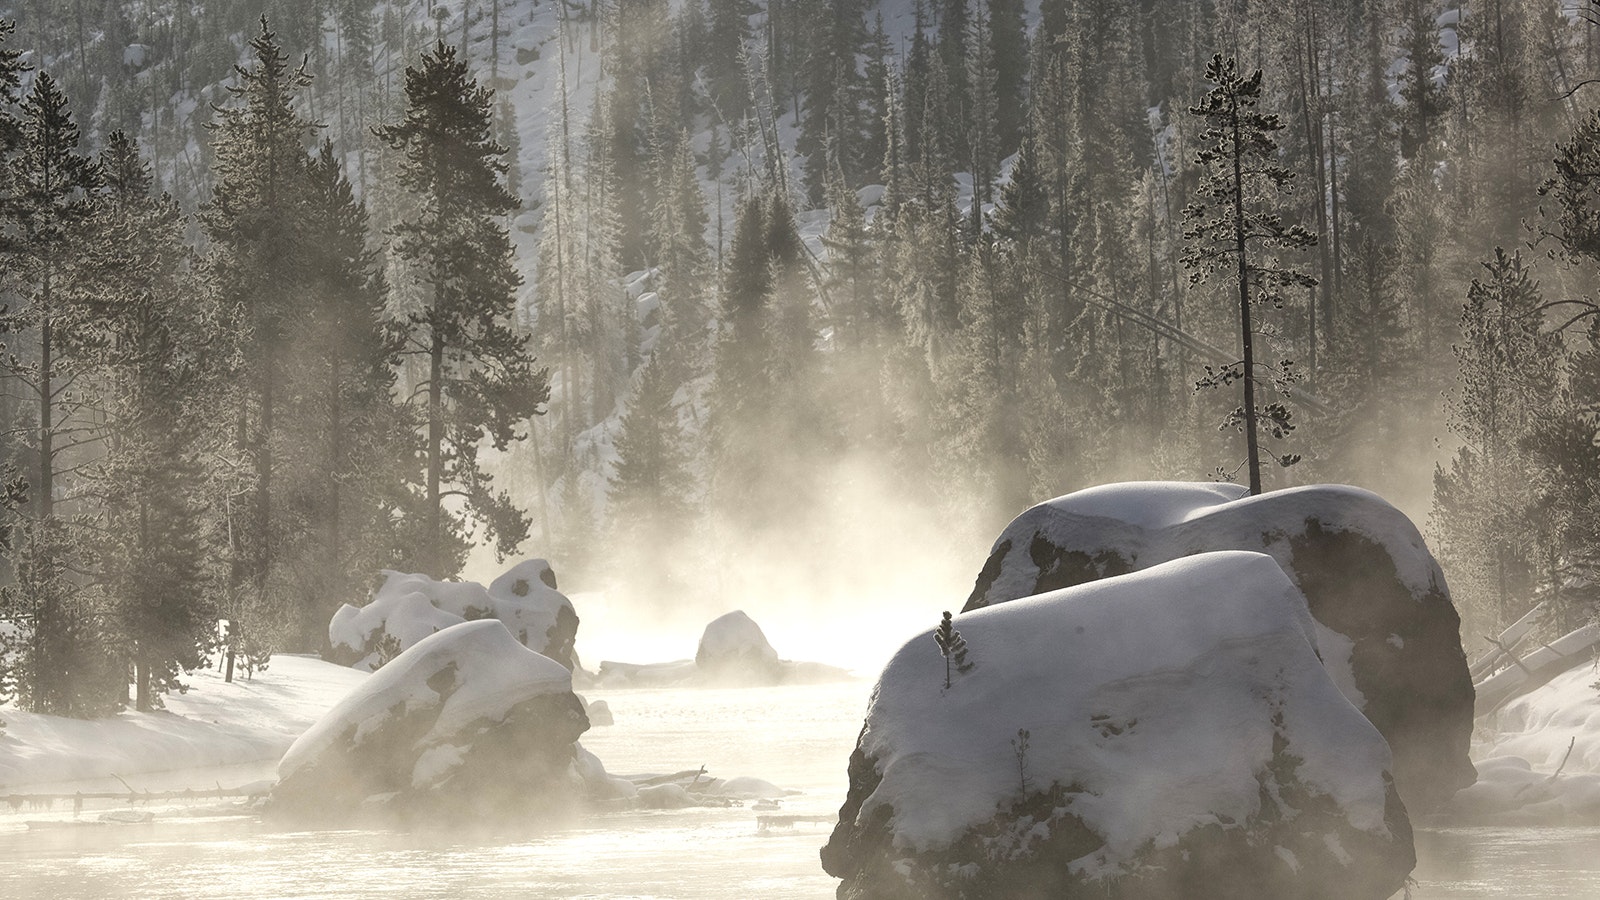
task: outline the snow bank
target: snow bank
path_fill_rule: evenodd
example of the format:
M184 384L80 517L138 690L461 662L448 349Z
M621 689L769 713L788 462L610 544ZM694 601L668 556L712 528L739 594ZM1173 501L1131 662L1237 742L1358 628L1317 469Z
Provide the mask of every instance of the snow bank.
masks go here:
M1600 822L1600 688L1595 687L1600 678L1595 666L1584 665L1558 675L1547 684L1512 701L1480 720L1480 734L1486 736L1473 748L1479 772L1479 782L1457 794L1444 812L1453 820L1512 823Z
M128 710L108 718L87 721L22 712L10 707L0 709L0 788L10 789L39 784L120 776L136 783L137 775L277 760L296 738L343 697L367 679L367 674L309 657L277 654L267 669L227 684L215 669L201 669L184 678L189 691L165 696L165 711L143 713Z
M436 581L424 575L384 570L385 581L368 604L358 608L345 603L335 614L329 623L329 637L335 656L366 672L378 668L386 654L384 645L387 640L389 654L408 648L432 634L465 621L494 618L504 623L521 644L571 668L578 618L570 601L556 589L555 575L546 560L534 559L518 563L486 587L474 582Z
M463 622L423 639L367 679L296 741L279 764L280 781L272 795L272 807L280 813L340 818L374 805L402 815L508 815L565 799L577 736L589 728L579 699L572 693L570 672L560 664L523 647L500 621Z
M840 895L860 898L1088 896L1195 897L1296 897L1311 883L1342 884L1340 897L1385 898L1400 888L1413 863L1409 822L1389 777L1390 751L1377 730L1341 695L1316 656L1316 628L1302 596L1272 559L1257 553L1221 552L1175 561L1140 572L983 609L956 618L973 666L945 688L947 667L929 631L915 637L891 659L875 689L850 770L851 791L823 857L826 870L845 879Z
M1475 777L1468 756L1474 695L1460 641L1459 621L1442 574L1416 527L1404 514L1368 490L1338 485L1307 486L1250 496L1237 485L1146 482L1108 485L1074 493L1033 507L1014 519L996 542L965 607L966 611L1158 565L1199 553L1223 550L1259 551L1272 556L1304 594L1318 626L1323 661L1344 694L1379 728L1395 751L1398 788L1412 809L1433 808Z

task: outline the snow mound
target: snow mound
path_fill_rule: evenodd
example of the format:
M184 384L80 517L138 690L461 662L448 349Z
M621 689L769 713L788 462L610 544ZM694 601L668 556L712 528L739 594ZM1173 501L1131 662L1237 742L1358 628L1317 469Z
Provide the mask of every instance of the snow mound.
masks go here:
M303 655L275 654L268 669L228 683L214 665L184 676L188 690L164 696L165 710L153 712L127 710L103 719L84 720L24 712L9 706L0 709L0 788L11 789L37 784L122 777L143 788L136 776L180 770L275 761L290 747L294 740L369 675ZM119 788L114 780L105 789Z
M1452 820L1513 824L1600 823L1600 687L1600 674L1592 664L1566 671L1539 688L1515 699L1480 720L1480 733L1489 735L1474 748L1479 774L1479 782L1455 795L1446 810Z
M328 633L334 656L364 670L377 669L387 657L409 648L430 635L461 622L494 618L504 623L521 644L571 669L578 618L570 601L556 589L555 574L545 559L523 560L493 581L487 588L475 582L436 581L424 575L384 570L385 580L369 604L358 608L345 603L331 619Z
M1408 806L1415 811L1434 808L1475 777L1468 755L1472 724L1473 690L1460 640L1460 623L1443 576L1416 527L1405 515L1372 492L1341 485L1308 486L1249 496L1236 485L1143 482L1100 486L1039 504L1016 518L998 538L964 609L970 610L1151 567L1195 554L1224 550L1258 551L1273 557L1305 596L1318 627L1323 660L1335 682L1387 739L1396 756L1394 774Z
M839 895L859 898L1095 896L1275 898L1289 896L1386 898L1401 887L1414 862L1409 821L1389 776L1390 752L1381 735L1342 695L1317 657L1317 630L1303 597L1270 556L1221 551L965 614L954 620L968 647L969 671L948 670L930 631L916 636L891 659L877 683L850 767L850 791L822 860L828 872L845 880Z
M696 665L705 674L729 679L771 682L777 679L780 666L778 653L770 644L759 625L742 611L737 610L719 617L707 625L698 644L695 660Z
M422 639L371 676L300 737L279 763L280 780L271 797L273 810L290 815L341 818L363 808L381 807L404 817L511 815L568 800L575 741L589 725L565 667L522 646L501 621L464 622Z

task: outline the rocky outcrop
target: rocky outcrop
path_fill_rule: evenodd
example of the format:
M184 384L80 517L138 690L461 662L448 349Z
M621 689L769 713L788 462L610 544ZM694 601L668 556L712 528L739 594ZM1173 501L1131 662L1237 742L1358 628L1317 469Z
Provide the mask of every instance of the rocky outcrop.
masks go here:
M334 615L328 627L333 660L365 670L376 670L397 654L437 631L468 620L495 619L503 622L521 644L573 670L576 664L574 645L579 619L570 601L556 589L556 578L546 559L530 559L511 568L486 587L476 582L436 581L424 575L384 571L385 581L368 604L359 608L345 603Z
M970 669L948 668L931 632L915 637L893 657L879 679L849 769L849 795L821 859L846 900L1031 900L1042 897L1384 900L1401 888L1414 862L1409 820L1391 777L1389 747L1374 727L1344 699L1317 655L1317 630L1302 596L1274 561L1259 553L1210 553L956 617L954 625L964 638Z
M534 820L570 806L583 793L582 779L574 769L576 738L590 727L581 702L571 689L570 673L561 665L522 646L499 620L458 624L420 640L370 677L297 740L279 764L279 779L267 806L275 816L320 822L347 822L373 817L402 822L485 822Z
M758 624L742 611L734 611L718 618L707 625L699 642L695 659L643 664L606 660L601 662L596 682L607 687L747 687L830 683L854 679L849 671L820 663L780 659Z
M706 626L697 648L695 663L702 677L714 680L738 683L776 683L781 669L778 653L772 647L758 624L742 611L736 610L714 620Z
M1388 740L1395 754L1395 778L1409 809L1432 810L1476 776L1468 756L1474 696L1460 637L1460 623L1442 573L1414 525L1403 514L1373 493L1352 487L1323 485L1289 489L1251 497L1235 485L1137 483L1103 486L1038 504L1015 519L998 538L964 609L969 610L1142 569L1198 553L1228 549L1260 551L1272 556L1301 590L1322 630L1321 653L1337 684Z

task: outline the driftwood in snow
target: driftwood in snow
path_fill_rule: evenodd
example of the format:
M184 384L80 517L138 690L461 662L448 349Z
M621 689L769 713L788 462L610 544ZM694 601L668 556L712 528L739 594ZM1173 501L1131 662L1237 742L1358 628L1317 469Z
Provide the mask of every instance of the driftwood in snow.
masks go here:
M1518 662L1514 652L1516 647L1542 620L1547 610L1547 602L1540 602L1510 626L1497 639L1485 635L1484 638L1492 648L1470 664L1468 673L1476 684L1499 669Z
M1538 688L1575 666L1590 663L1594 657L1594 648L1600 644L1600 624L1593 623L1579 628L1514 661L1516 665L1510 665L1484 678L1476 684L1475 716L1486 715L1513 699Z

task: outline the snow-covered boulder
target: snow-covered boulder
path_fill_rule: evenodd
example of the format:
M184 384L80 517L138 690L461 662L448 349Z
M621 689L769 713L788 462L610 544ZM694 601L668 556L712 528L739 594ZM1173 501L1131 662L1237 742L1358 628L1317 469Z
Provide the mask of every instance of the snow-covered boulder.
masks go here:
M1300 594L1271 557L1224 551L961 615L954 622L968 649L969 671L948 670L930 631L915 637L893 656L876 685L849 769L850 790L822 859L825 870L842 879L841 900L1076 897L1382 900L1401 888L1414 863L1410 822L1389 774L1390 752L1381 735L1343 696L1317 658L1317 629Z
M423 638L371 676L301 736L282 759L268 808L287 817L344 820L366 813L385 813L403 820L471 819L476 821L524 818L567 805L582 788L581 772L574 769L576 739L589 725L565 667L524 647L499 620L464 622Z
M774 683L780 679L782 668L777 651L771 646L759 625L744 612L735 610L714 620L707 625L698 644L695 661L700 674L713 680L758 683Z
M1220 550L1251 550L1270 554L1303 592L1318 626L1322 657L1337 685L1389 741L1395 755L1395 778L1409 808L1416 812L1434 808L1475 777L1468 755L1473 713L1473 690L1460 638L1460 623L1442 573L1411 520L1377 495L1355 487L1322 485L1276 491L1252 497L1240 486L1227 484L1129 483L1092 488L1043 503L1019 515L998 538L964 609L969 610L1150 567L1189 555Z
M368 604L360 608L345 603L331 619L328 632L334 658L364 670L375 669L392 656L436 632L467 620L496 619L504 623L521 644L572 669L574 665L573 645L579 620L570 601L556 589L555 574L545 559L532 559L519 563L494 580L487 588L475 582L436 581L424 575L384 570L385 581Z

